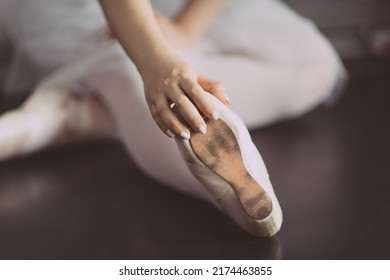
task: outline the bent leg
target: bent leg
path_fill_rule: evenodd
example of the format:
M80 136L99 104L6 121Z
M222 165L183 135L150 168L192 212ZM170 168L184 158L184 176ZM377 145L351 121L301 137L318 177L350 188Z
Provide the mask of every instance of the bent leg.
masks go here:
M92 92L101 97L114 122L118 137L122 142L131 157L143 172L160 182L175 189L201 199L208 200L208 196L198 181L192 176L178 150L175 141L169 138L160 131L151 116L145 100L142 80L135 66L116 43L95 53L92 57L79 62L72 66L62 76L45 82L42 86L61 88L74 92Z
M229 56L225 55L209 56L196 56L193 55L184 57L201 72L224 83L227 93L232 101L231 105L234 111L241 117L248 128L253 128L269 124L278 120L295 117L307 112L323 102L327 99L334 86L336 79L336 74L330 66L324 63L314 63L299 65L281 65L269 63L263 63L240 56Z
M320 104L336 97L346 77L346 73L340 59L331 45L310 21L303 18L278 0L265 0L259 1L249 0L244 2L232 1L218 19L206 38L215 48L211 53L206 50L198 49L196 55L183 55L186 59L203 73L224 83L233 102L232 106L249 127L257 127L286 118L298 116L310 110Z

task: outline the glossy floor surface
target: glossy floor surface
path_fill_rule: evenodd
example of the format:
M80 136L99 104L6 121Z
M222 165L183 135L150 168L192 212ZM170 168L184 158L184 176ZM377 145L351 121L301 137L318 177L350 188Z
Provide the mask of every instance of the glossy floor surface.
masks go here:
M206 204L171 190L143 175L128 157L119 143L107 142L80 145L44 152L31 156L6 162L0 164L0 259L288 259L390 259L390 133L389 129L390 111L390 75L353 79L346 93L336 106L330 108L322 107L298 119L285 122L252 132L252 136L267 164L276 191L284 211L284 224L281 231L275 238L257 239L246 234L223 214Z

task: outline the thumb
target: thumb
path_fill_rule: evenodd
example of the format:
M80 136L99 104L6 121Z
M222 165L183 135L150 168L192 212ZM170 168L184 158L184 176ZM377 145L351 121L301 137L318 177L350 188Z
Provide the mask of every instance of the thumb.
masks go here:
M205 91L210 93L216 97L222 102L226 105L230 104L231 102L229 98L226 94L224 85L221 82L210 79L204 76L199 76L197 80L199 84Z

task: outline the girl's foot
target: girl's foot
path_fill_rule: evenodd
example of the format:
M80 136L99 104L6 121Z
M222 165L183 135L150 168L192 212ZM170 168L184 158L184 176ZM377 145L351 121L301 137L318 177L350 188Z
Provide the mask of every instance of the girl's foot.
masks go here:
M203 135L192 130L190 140L175 138L181 152L184 157L189 168L195 177L201 182L217 205L221 208L243 228L250 233L256 236L272 236L278 232L282 223L282 212L274 192L264 163L258 151L252 141L248 131L241 119L232 111L213 96L209 96L217 108L220 116L219 120L207 120L207 133Z

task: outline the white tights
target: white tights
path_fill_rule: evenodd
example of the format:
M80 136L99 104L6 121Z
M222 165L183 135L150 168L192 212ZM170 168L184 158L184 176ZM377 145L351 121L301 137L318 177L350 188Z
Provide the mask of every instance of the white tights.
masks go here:
M180 56L196 68L199 72L223 83L232 102L232 108L241 117L248 128L259 127L283 119L299 116L327 100L333 91L338 80L343 79L344 70L334 50L312 24L276 0L248 1L246 5L242 4L242 9L232 5L223 12L203 41L190 52L179 52ZM111 116L119 138L124 144L130 156L146 174L166 185L196 197L205 199L208 197L200 184L189 172L173 140L161 133L151 117L143 95L143 83L135 67L116 43L100 47L87 57L60 68L40 84L23 107L3 115L0 119L0 143L16 143L15 138L23 136L24 143L13 149L0 144L0 159L37 150L54 142L67 142L61 138L68 137L58 132L65 121L76 127L72 133L86 134L90 136L109 135L111 130L108 123ZM78 110L85 110L79 116L80 120L72 121L69 115ZM99 95L105 105L94 103L94 95ZM64 91L82 93L81 98L71 94L64 94ZM72 110L63 105L67 99L73 105ZM51 106L45 106L49 101L57 98L57 102L51 102ZM7 127L8 137L2 133ZM25 123L19 127L15 122ZM36 121L26 121L32 118Z

